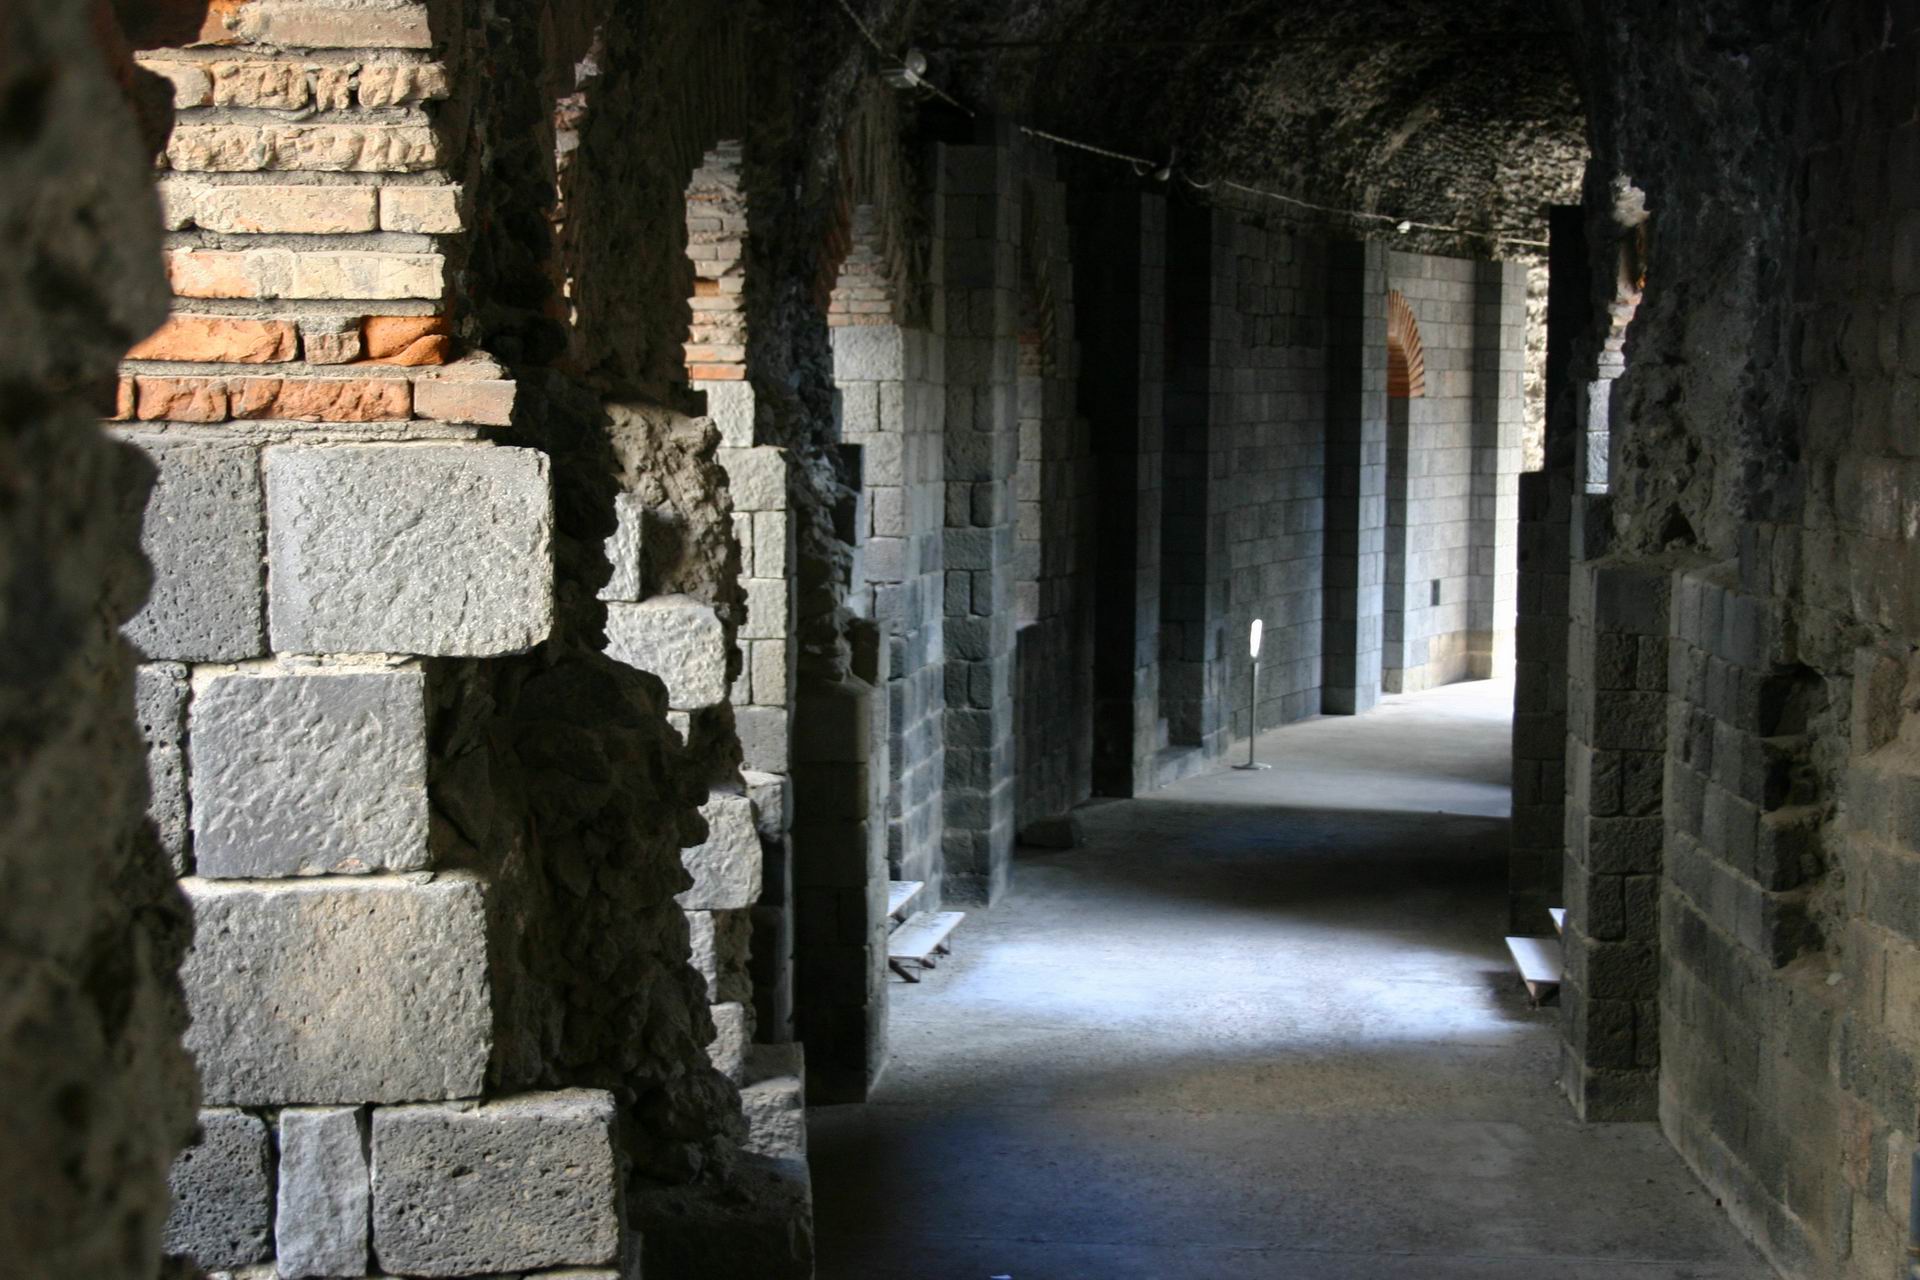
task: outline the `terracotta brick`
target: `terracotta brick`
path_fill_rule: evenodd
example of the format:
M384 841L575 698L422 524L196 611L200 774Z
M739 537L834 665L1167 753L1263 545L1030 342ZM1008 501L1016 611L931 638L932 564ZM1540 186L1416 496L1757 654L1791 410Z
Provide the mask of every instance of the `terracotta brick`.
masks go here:
M236 380L232 409L236 418L339 422L360 422L405 419L411 416L410 385L402 378L362 379L340 378L288 379L252 378Z
M441 162L440 142L432 129L424 125L178 125L169 138L166 157L174 170L184 172L234 172L287 171L328 172L415 172L433 168Z
M423 338L448 335L451 331L450 322L444 316L368 316L362 323L365 356L374 359L386 359L400 355Z
M301 48L429 48L433 42L426 5L419 3L393 9L323 6L302 0L292 3L275 3L270 0L244 11L239 18L239 35L251 42Z
M463 222L460 207L461 189L456 186L429 186L425 187L388 187L381 192L380 222L383 230L432 234L450 234L462 230Z
M745 381L745 366L737 365L722 365L702 364L689 366L688 373L689 379L693 381Z
M442 100L450 96L451 86L447 70L443 64L376 64L363 66L357 78L357 97L360 106L370 108L406 105L419 102Z
M136 415L141 421L224 422L228 413L228 394L224 381L209 379L136 377Z
M173 105L180 109L204 106L212 100L212 82L208 73L201 64L168 60L141 58L136 60L142 68L167 80L173 87Z
M110 420L115 421L126 421L133 418L135 410L135 386L132 378L122 377L117 380L115 407Z
M354 186L278 186L196 187L193 192L191 216L195 224L208 230L232 233L346 234L373 231L377 225L378 192L375 188Z
M420 417L458 423L505 426L511 424L516 385L509 380L423 379L414 384L414 411Z
M292 253L280 250L244 252L189 249L178 249L168 252L166 264L172 291L180 297L216 299L248 299L280 296L290 278Z
M294 360L297 348L295 327L287 322L179 314L170 318L162 327L127 353L129 359L253 363L274 363Z
M437 300L444 294L444 259L439 255L416 255L345 252L295 255L286 297L300 299L338 299L361 300L422 299Z
M419 339L392 355L370 359L369 363L399 367L420 367L446 365L452 358L454 349L451 337L447 335L430 335Z

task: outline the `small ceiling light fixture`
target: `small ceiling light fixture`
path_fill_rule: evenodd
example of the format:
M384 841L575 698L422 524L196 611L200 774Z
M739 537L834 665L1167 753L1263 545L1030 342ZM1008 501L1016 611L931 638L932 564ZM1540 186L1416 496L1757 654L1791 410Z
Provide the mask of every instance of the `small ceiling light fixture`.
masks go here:
M1404 235L1409 233L1413 228L1413 223L1408 220L1403 220L1396 224L1396 229L1398 233Z
M897 89L905 90L919 87L924 84L929 65L925 54L917 48L909 48L898 63L883 68L882 75L888 84Z

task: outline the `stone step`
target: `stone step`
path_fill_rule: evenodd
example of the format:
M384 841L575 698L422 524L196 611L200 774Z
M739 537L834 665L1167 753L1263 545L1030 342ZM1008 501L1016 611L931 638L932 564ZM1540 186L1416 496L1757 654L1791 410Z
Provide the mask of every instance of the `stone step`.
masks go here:
M1550 996L1556 994L1564 972L1562 951L1558 939L1520 936L1508 936L1505 941L1533 1002L1537 1005Z
M918 976L907 965L912 964L924 970L936 967L935 956L949 952L948 938L965 918L965 913L955 911L915 913L892 931L888 943L889 967L908 982L919 982Z
M898 919L913 901L917 899L924 887L924 881L889 881L889 888L887 912L889 919Z

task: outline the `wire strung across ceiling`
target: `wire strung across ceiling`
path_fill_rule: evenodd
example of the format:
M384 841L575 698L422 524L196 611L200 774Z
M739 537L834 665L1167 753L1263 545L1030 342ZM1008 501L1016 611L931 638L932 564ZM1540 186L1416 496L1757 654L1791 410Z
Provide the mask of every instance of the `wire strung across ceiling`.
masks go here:
M1313 212L1356 221L1387 224L1403 235L1415 229L1482 239L1495 243L1544 249L1550 247L1547 241L1518 236L1491 228L1474 228L1321 204L1225 178L1202 181L1175 167L1173 156L1161 162L1025 125L1016 126L1022 133L1047 142L1131 165L1137 175L1167 182L1175 172L1192 188L1204 191L1222 187ZM899 56L889 52L846 0L836 0L840 8L886 65L906 68L914 51ZM904 71L900 82L925 89L970 116L977 114L931 81L918 69Z

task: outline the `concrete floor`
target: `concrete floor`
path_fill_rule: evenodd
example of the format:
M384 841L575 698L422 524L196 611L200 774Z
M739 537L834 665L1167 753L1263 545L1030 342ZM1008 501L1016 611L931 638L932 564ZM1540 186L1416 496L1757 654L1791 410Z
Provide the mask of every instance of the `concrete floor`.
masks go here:
M1321 719L1267 734L1260 747L1272 773L1213 772L1144 798L1083 809L1089 847L1067 852L1021 851L1011 898L961 927L954 957L917 987L893 985L893 1065L869 1104L816 1110L810 1121L821 1280L1267 1280L1759 1280L1770 1275L1651 1125L1579 1126L1554 1088L1555 1011L1529 1009L1501 945L1510 684L1475 683L1390 699L1367 717Z

